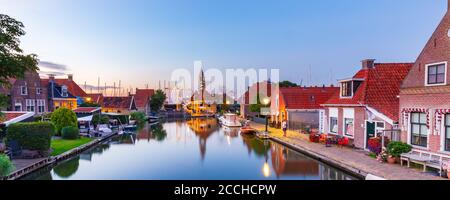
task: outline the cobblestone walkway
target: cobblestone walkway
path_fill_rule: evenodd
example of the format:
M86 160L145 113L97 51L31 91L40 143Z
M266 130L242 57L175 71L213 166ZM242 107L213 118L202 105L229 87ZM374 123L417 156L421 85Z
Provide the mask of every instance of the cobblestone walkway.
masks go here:
M337 165L364 176L368 174L372 174L390 180L447 180L429 173L424 173L417 169L409 169L406 167L402 167L399 165L392 165L385 163L381 163L368 156L366 151L347 148L343 148L335 146L331 147L326 147L322 144L318 144L309 142L309 137L310 136L291 131L287 131L287 137L283 137L282 129L269 128L270 135L274 140L286 143L312 155L315 157L327 162ZM265 126L261 124L251 123L251 126L261 131L265 131Z

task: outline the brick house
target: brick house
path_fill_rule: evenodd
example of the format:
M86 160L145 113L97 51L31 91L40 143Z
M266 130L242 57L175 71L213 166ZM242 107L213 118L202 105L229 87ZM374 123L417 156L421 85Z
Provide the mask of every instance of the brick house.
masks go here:
M1 93L9 97L10 101L9 105L7 110L14 111L19 111L34 112L36 115L44 113L49 111L47 106L48 104L48 90L46 86L41 84L41 80L38 73L35 71L29 71L25 73L25 74L23 79L10 79L9 81L12 87L8 88L4 87L0 87L0 93Z
M402 140L410 144L417 150L421 150L434 153L438 153L442 155L450 155L450 76L448 66L450 59L450 0L448 0L449 7L444 17L418 57L414 65L401 86L400 101L400 115L401 119L400 124Z
M87 97L88 97L87 93L73 80L73 76L74 75L71 74L67 75L67 78L55 78L52 76L48 79L44 79L42 80L48 82L50 78L51 79L54 80L54 81L57 85L62 87L66 87L69 93L74 96L77 100L77 104L78 106L84 102L85 102Z
M280 127L283 120L287 121L289 129L294 130L298 130L303 127L307 127L323 131L323 120L319 120L324 117L325 109L321 104L323 104L331 98L335 93L339 91L339 87L332 86L328 87L322 86L324 87L293 87L279 88L278 94L271 96L271 106L272 114L271 119L272 123Z
M345 79L339 81L340 89L334 96L322 105L327 109L325 110L324 125L325 133L343 136L349 138L356 148L366 149L368 141L371 137L374 137L386 130L393 130L397 128L399 117L399 101L398 96L400 92L400 86L413 64L411 63L376 63L371 59L362 61L362 69L351 78ZM393 139L399 140L397 135Z
M48 87L48 112L52 112L61 107L71 109L76 109L78 106L77 100L78 100L76 96L75 96L69 92L69 87L65 85L59 85L56 81L54 77L55 76L50 76L49 79L42 79L41 81L41 85L46 87L47 89Z
M138 111L146 113L148 116L151 112L150 105L150 98L154 95L155 91L152 89L140 89L136 88L135 98L136 106Z

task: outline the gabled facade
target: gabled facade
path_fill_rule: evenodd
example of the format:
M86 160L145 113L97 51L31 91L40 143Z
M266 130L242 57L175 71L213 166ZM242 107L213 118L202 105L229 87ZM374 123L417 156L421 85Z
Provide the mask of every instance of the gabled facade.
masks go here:
M339 81L340 89L334 96L323 105L326 108L323 120L324 128L324 133L338 135L349 138L357 148L366 149L369 139L378 135L382 135L383 131L388 130L393 130L397 128L399 119L399 101L398 96L400 92L400 86L413 64L411 63L376 63L371 59L362 61L362 69L351 78L345 79Z
M318 130L323 130L323 118L325 110L322 105L332 97L340 88L334 86L328 87L322 86L324 87L296 87L280 88L278 94L272 95L271 98L271 109L273 114L271 118L273 123L280 127L283 120L286 120L290 129L299 129L306 126Z
M103 100L102 108L102 112L107 113L118 113L126 115L130 114L135 111L137 111L137 109L134 96L129 95L131 96L121 97L104 97Z
M155 91L152 89L138 89L137 87L135 97L136 106L138 111L146 113L148 116L151 112L150 103L150 98L154 95Z
M9 79L11 85L12 86L8 88L4 87L0 87L0 93L1 93L9 97L10 101L9 105L7 110L11 111L26 112L31 112L36 114L36 115L44 113L49 111L47 106L48 104L48 88L44 85L42 85L39 75L36 71L27 71L23 79Z
M69 93L77 99L76 104L77 102L77 106L81 105L82 103L86 101L86 99L88 96L86 92L73 80L73 75L70 74L66 77L68 78L63 79L59 78L57 79L52 76L49 78L52 80L56 83L56 85L66 88ZM50 80L46 79L44 79L42 80L47 82Z
M450 72L449 68L450 60L450 15L449 8L442 20L420 54L411 70L401 86L400 101L400 127L402 131L402 140L412 145L415 149L430 152L450 155ZM448 2L450 8L450 0Z
M52 76L48 79L42 79L41 83L42 85L47 87L48 89L48 108L49 112L52 112L59 108L67 108L72 110L77 108L78 107L77 102L77 97L70 93L69 90L68 86L64 85L60 85L58 84L53 76Z

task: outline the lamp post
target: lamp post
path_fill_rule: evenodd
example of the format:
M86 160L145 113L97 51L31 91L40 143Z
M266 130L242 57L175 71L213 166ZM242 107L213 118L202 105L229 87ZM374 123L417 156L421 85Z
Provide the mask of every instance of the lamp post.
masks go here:
M265 132L268 133L268 118L269 114L266 113L266 119L265 128ZM269 98L265 98L263 101L265 107L269 107L268 106L270 102L270 99Z

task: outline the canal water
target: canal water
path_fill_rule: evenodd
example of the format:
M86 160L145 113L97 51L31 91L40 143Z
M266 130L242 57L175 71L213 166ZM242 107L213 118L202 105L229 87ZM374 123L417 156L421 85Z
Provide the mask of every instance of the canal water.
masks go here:
M238 130L220 127L215 119L194 119L186 121L169 122L153 125L147 124L135 134L118 136L85 152L74 158L39 171L24 178L25 179L52 180L230 180L271 180L275 179L286 180L351 180L356 178L339 170L309 158L280 144L268 141L261 140L252 136L241 135Z

